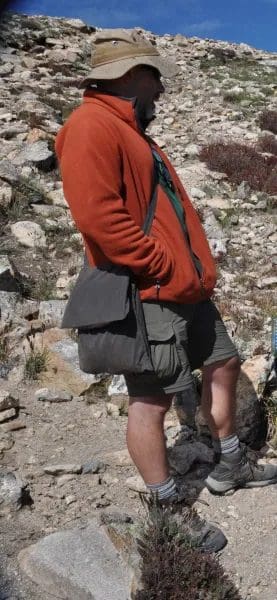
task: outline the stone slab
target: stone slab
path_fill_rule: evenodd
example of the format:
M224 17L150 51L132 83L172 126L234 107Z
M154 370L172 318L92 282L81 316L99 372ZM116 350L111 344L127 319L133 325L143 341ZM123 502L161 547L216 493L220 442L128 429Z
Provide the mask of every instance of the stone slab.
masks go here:
M62 391L67 391L74 396L80 396L93 389L93 386L102 379L102 375L95 375L82 372L79 367L77 343L64 331L57 328L53 328L45 331L40 337L39 333L36 338L39 347L46 347L49 355L48 367L46 372L41 374L40 379L41 387L53 388Z
M90 521L86 528L60 531L43 538L37 543L20 552L19 561L21 567L39 586L43 590L57 598L65 600L130 600L131 571L122 560L102 527L96 521Z

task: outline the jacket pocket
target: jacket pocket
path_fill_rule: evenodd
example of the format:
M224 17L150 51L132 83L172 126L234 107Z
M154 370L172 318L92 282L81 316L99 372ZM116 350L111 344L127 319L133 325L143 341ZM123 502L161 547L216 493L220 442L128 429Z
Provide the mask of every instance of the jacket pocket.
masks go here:
M160 379L168 379L173 377L176 373L180 371L180 362L176 347L176 340L174 331L171 323L158 321L148 321L146 325L148 339L153 367L156 374Z

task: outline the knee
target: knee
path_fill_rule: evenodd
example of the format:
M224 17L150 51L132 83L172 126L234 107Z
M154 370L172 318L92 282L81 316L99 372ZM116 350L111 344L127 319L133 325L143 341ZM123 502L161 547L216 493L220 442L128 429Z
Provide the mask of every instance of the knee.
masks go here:
M232 357L225 362L223 366L224 370L231 374L232 373L235 375L233 376L238 376L240 372L241 367L241 363L239 357L237 356L233 356L235 357Z
M220 361L203 369L203 378L205 383L209 384L213 381L219 380L226 379L227 376L230 381L230 377L234 381L238 378L240 371L240 360L238 356L234 356L224 361Z
M172 398L166 397L143 397L138 398L132 397L129 400L129 412L136 413L142 413L150 417L158 419L163 419L170 408L172 400Z

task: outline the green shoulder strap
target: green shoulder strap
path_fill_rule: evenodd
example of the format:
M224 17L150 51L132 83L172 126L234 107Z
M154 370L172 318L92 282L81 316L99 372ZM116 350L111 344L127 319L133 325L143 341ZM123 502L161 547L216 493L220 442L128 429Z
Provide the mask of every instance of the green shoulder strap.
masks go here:
M162 186L174 209L177 217L181 225L184 235L186 241L194 264L199 276L201 276L202 270L202 266L200 261L198 257L193 253L190 242L188 231L186 225L185 217L185 213L181 202L176 192L174 185L167 167L162 159L156 150L153 146L151 147L158 174L158 180L160 185Z

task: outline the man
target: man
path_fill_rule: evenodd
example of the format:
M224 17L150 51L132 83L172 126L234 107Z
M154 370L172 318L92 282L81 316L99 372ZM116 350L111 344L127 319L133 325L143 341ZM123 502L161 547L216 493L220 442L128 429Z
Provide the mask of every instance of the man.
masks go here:
M135 275L142 301L154 373L125 377L130 397L127 438L129 452L148 488L164 504L178 504L183 498L169 472L163 426L165 417L175 393L192 386L192 369L201 368L203 375L202 407L217 448L218 462L206 480L207 487L214 493L224 493L233 488L266 485L277 482L277 468L270 465L253 467L240 445L235 430L235 393L240 364L236 349L228 336L219 314L210 299L216 280L216 269L205 235L196 213L174 169L160 148L145 133L145 129L154 117L155 103L164 91L161 76L166 78L177 75L177 68L161 57L155 46L136 31L106 30L95 35L92 56L92 71L82 84L86 89L83 103L71 116L57 136L56 148L60 163L65 195L77 226L83 237L90 265L101 265L108 260L116 264L128 266ZM196 518L191 520L191 535L196 537L204 551L217 551L225 545L226 539L219 529ZM142 228L151 194L154 159L159 175L157 207L150 235L144 235Z

